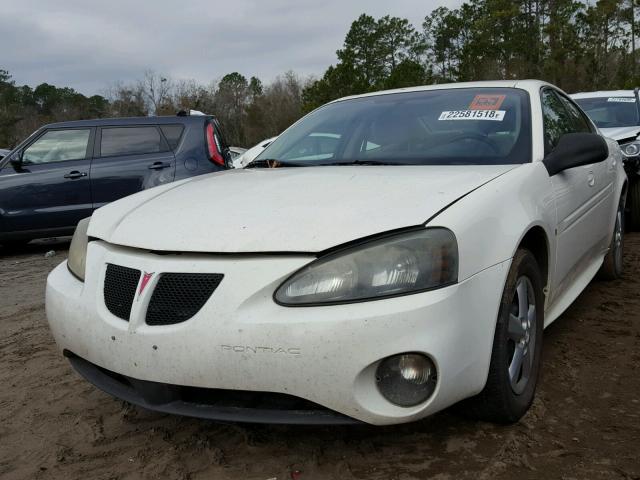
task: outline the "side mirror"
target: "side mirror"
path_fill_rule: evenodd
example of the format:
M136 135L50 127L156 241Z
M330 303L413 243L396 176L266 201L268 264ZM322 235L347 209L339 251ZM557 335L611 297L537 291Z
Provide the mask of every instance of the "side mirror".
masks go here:
M609 152L607 144L603 137L597 134L591 133L570 133L562 136L554 150L544 158L543 162L550 176L551 176L568 169L580 166L598 163L607 159Z
M9 162L16 171L18 171L22 170L22 151L17 151L10 156Z

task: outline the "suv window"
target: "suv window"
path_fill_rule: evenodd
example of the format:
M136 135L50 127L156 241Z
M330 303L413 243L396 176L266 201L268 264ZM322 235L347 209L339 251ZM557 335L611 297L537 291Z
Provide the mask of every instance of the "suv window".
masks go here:
M102 128L101 135L100 153L102 157L108 156L141 154L154 153L164 151L163 145L159 130L154 126L142 126L140 127L114 127Z
M184 125L162 125L160 127L166 139L171 150L175 150L179 143L184 129Z
M87 148L90 135L90 129L72 129L68 130L49 130L41 136L33 143L24 150L22 160L23 164L38 164L74 160L78 160L86 158Z
M545 150L547 152L553 149L564 134L585 131L580 128L576 121L575 117L570 114L565 104L557 94L552 90L547 88L542 91L541 96L544 126Z

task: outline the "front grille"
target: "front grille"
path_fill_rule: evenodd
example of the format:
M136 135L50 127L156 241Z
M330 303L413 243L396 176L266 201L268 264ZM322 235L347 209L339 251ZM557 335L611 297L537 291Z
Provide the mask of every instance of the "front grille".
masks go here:
M124 320L129 321L132 306L141 272L138 270L112 264L107 264L104 287L104 299L107 309L114 315Z
M162 273L153 293L147 310L146 321L147 325L169 325L183 322L191 318L201 309L223 279L223 274L181 273Z

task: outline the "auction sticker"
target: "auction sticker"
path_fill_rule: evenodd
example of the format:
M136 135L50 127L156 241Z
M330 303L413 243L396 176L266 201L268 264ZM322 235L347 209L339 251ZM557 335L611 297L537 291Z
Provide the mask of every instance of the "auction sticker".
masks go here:
M607 100L607 102L630 103L635 103L635 98L631 97L610 97Z
M501 106L507 95L487 94L479 94L474 97L472 102L469 107L470 110L498 110Z
M504 110L456 110L454 111L443 111L438 118L439 121L456 120L480 120L503 121L506 111Z

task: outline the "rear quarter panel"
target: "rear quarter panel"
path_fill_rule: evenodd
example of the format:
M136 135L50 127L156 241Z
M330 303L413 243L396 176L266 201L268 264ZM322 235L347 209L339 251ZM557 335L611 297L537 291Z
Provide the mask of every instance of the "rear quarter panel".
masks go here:
M211 162L208 157L205 135L205 117L200 121L192 121L184 123L185 129L181 140L175 151L176 165L176 174L175 179L178 180L208 173L224 170L224 168Z

